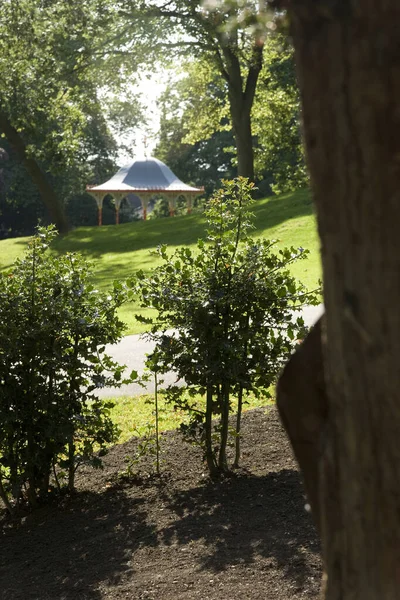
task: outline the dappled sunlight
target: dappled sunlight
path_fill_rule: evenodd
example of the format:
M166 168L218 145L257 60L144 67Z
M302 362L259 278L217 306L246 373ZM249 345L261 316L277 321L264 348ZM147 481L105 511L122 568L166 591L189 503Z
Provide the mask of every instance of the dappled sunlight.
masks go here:
M307 189L304 189L278 196L271 197L261 201L257 201L253 208L253 212L256 217L255 224L257 233L268 229L273 228L289 220L304 216L310 216L314 214L314 209L310 193Z

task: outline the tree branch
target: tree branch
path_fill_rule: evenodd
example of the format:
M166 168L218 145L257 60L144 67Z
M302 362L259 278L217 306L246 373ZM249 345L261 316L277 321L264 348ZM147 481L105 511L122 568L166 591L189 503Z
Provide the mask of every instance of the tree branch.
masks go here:
M251 64L248 72L244 94L244 98L245 110L250 111L253 104L255 94L257 85L258 78L262 68L263 60L263 55L264 43L257 43L253 46L253 50L251 60Z
M228 72L225 67L222 56L221 55L220 49L216 47L215 50L214 54L217 64L218 67L222 76L226 81L229 85L230 81L230 76Z

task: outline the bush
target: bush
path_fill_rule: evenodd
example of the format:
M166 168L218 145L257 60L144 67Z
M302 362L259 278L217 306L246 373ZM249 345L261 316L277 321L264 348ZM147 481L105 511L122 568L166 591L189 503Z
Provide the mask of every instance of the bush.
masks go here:
M53 227L39 229L23 259L17 260L11 271L0 274L0 495L10 511L16 510L23 499L35 506L39 497L46 495L49 489L51 473L55 474L56 484L60 488L60 477L65 476L68 489L73 489L76 469L84 462L99 467L101 454L105 452L107 445L116 440L118 432L109 417L110 403L99 400L94 393L97 387L120 384L123 367L116 364L104 352L106 343L114 343L120 339L125 326L116 316L116 309L124 300L123 286L116 284L108 294L98 292L89 281L90 268L83 258L75 254L55 257L48 248L56 233Z
M166 246L159 247L158 252L163 264L148 275L140 271L128 284L138 292L142 307L154 307L158 313L154 320L137 316L140 321L151 325L150 337L157 342L150 360L152 371L161 372L171 369L186 381L187 388L169 388L169 396L176 405L189 411L192 421L187 431L196 433L203 445L208 467L212 474L228 470L227 453L229 415L233 408L233 394L237 399L237 417L234 437L236 441L235 466L238 466L240 451L240 423L244 394L250 392L268 395L268 390L299 339L307 333L302 318L294 318L293 311L306 304L318 304L318 295L307 290L289 274L288 265L307 256L307 250L293 248L281 250L276 254L271 251L275 242L261 239L255 240L249 236L253 185L240 178L224 184L211 200L206 213L208 224L208 240L199 240L196 254L188 248L178 249L172 256L168 255ZM206 396L204 411L189 399L199 393ZM218 426L213 425L213 417L218 417Z

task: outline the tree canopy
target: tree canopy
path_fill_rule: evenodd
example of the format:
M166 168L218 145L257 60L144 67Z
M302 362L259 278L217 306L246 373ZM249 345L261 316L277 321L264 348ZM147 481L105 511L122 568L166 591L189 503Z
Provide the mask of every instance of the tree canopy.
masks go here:
M240 5L235 2L225 2L221 4L205 3L195 0L179 0L161 5L150 0L137 4L127 0L120 0L120 13L130 21L136 33L140 28L142 43L148 43L149 39L154 40L153 52L189 55L207 61L216 68L226 87L226 96L228 100L229 112L236 143L239 175L254 179L254 166L251 121L251 111L255 96L258 78L262 67L265 38L265 24L271 17L267 15L261 5L249 3ZM128 43L129 36L121 39L121 49Z
M0 7L0 130L39 189L42 199L59 231L68 229L64 212L65 182L70 186L85 165L109 156L116 149L108 130L105 111L99 96L100 87L106 88L111 80L115 92L125 84L125 77L120 58L109 52L115 24L115 10L107 0L87 0L77 6L57 0L49 3L38 0L4 1ZM123 110L114 103L114 113L123 117ZM54 177L63 182L61 188L54 185ZM132 101L132 114L135 114L135 101Z
M155 156L168 164L177 176L183 180L196 186L203 185L208 196L212 194L220 185L221 179L233 179L237 174L237 169L233 162L234 152L229 152L227 148L233 148L234 141L230 125L221 128L222 119L227 123L223 91L218 88L219 83L218 75L205 63L190 62L188 75L169 84L159 100L161 112L159 135L159 141L154 151ZM209 81L209 75L215 76Z
M256 139L255 146L255 171L258 176L269 174L272 190L277 193L291 191L308 184L308 174L306 168L300 128L300 96L295 73L294 51L289 38L281 33L275 32L267 37L264 52L264 64L260 77L252 112L253 132Z
M0 5L0 134L8 139L2 145L10 155L8 181L21 181L12 167L17 160L26 170L39 191L30 193L31 205L36 204L35 214L47 212L36 205L39 197L59 231L68 229L65 210L84 189L86 183L94 182L111 168L118 150L123 148L121 132L132 131L144 118L144 111L138 102L135 87L136 73L158 64L177 70L175 58L179 57L183 68L162 99L163 109L157 153L185 180L206 185L211 193L220 178L240 175L264 181L263 192L271 185L280 192L301 185L307 180L299 132L299 100L293 65L293 53L287 41L277 33L273 14L254 4L227 1L219 5L192 0L180 0L162 4L149 0L138 3L131 0L86 0L77 6L55 0L49 3L42 0L10 0ZM12 182L1 197L3 215L11 208L27 204Z
M263 65L251 114L255 163L255 174L264 191L284 192L306 185L308 181L300 132L300 101L295 72L293 49L286 35L272 31L265 41ZM160 142L156 149L161 159L170 158L175 162L178 155L187 163L188 157L223 144L224 153L217 152L213 162L219 170L220 175L236 167L236 152L230 119L226 85L214 65L203 58L187 60L180 68L179 77L169 83L161 100L162 117L160 127ZM226 164L230 162L234 163L226 170Z

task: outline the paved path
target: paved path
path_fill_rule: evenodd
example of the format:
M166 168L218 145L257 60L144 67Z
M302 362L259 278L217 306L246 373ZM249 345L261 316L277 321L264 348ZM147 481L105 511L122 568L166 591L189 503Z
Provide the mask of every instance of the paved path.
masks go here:
M122 364L127 364L127 369L126 374L129 374L132 370L136 370L139 374L143 373L146 354L150 353L154 347L154 343L144 339L139 335L132 335L124 337L118 344L106 345L106 352L115 360ZM120 396L132 396L144 393L145 389L136 384L123 385L119 388L106 388L98 390L97 395L102 398ZM320 316L323 312L323 304L316 306L311 306L307 307L301 311L303 317L306 325L311 326ZM173 373L169 373L163 376L164 381L163 387L176 382L176 377ZM149 382L146 388L149 393L154 393L154 382Z

